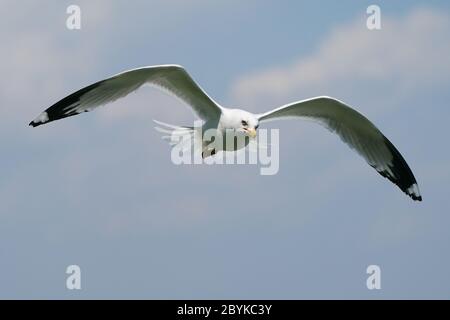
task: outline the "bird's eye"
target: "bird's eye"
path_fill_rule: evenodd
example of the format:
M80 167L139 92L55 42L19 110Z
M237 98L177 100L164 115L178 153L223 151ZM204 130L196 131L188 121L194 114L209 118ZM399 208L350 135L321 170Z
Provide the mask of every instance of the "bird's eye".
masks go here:
M248 125L247 121L243 120L242 119L241 123L243 126L247 126Z

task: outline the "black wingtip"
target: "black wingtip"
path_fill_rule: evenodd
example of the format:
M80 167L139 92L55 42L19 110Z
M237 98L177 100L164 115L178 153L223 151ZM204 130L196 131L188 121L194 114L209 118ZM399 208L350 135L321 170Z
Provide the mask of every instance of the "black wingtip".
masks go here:
M35 127L48 123L46 122L42 122L34 120L30 122L29 125L29 126L34 127Z
M377 170L381 175L388 179L395 184L406 194L414 201L422 201L422 197L416 180L411 170L406 162L400 153L388 139L385 136L384 139L385 143L392 155L392 161L389 166L389 170Z
M77 109L80 103L80 99L83 95L92 90L96 88L107 80L103 80L98 82L77 91L59 101L40 114L36 119L29 123L29 126L35 127L57 120L76 115L83 112L87 112L89 110L83 109Z

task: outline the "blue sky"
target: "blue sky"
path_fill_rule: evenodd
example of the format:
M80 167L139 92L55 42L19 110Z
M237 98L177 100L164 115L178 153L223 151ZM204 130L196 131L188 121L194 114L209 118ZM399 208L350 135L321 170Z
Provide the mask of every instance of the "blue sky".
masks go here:
M445 1L380 1L382 30L366 30L366 8L372 1L133 1L76 1L82 11L82 30L72 32L65 28L66 9L73 1L3 1L0 33L2 40L0 98L2 109L0 174L0 298L287 298L449 298L450 282L448 185L450 178L447 132L450 73L450 4ZM318 95L330 95L348 102L374 122L400 150L415 173L425 201L415 203L379 175L334 136L315 124L300 121L274 122L269 126L280 129L280 172L274 176L260 176L257 166L176 166L171 163L169 148L154 129L152 119L190 125L195 118L179 101L148 88L97 111L34 129L27 127L28 122L51 104L77 89L125 69L165 63L182 64L210 95L225 106L239 106L258 113L288 102ZM78 264L82 271L82 291L68 291L65 287L67 265ZM372 263L382 267L382 290L366 289L366 267Z

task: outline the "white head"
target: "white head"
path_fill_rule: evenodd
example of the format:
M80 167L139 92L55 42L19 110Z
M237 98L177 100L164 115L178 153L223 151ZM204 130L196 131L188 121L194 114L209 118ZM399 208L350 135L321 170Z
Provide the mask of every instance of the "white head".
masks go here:
M243 133L248 136L252 138L256 138L256 131L259 126L259 121L255 115L246 111L238 109L228 109L224 116L221 120L222 127L225 129L234 129L238 133Z

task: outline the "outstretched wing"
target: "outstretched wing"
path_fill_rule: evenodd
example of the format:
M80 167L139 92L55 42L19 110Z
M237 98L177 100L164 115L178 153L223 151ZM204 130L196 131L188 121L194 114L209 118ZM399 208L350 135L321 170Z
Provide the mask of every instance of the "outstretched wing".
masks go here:
M259 121L263 122L271 120L295 117L300 117L317 121L331 131L335 133L347 144L353 149L357 151L365 160L383 176L387 178L395 184L405 193L415 200L421 201L422 199L416 180L410 168L400 153L388 139L365 117L353 109L342 102L329 97L318 97L310 99L296 102L278 108L263 114L258 115Z
M56 103L42 113L34 120L29 124L34 127L56 120L90 111L100 106L114 101L125 96L141 87L142 85L147 84L153 85L165 90L179 98L191 106L196 114L203 120L218 119L221 113L221 107L206 94L195 82L189 75L183 67L175 65L162 65L156 66L144 67L123 72L112 77L98 82L79 90Z

